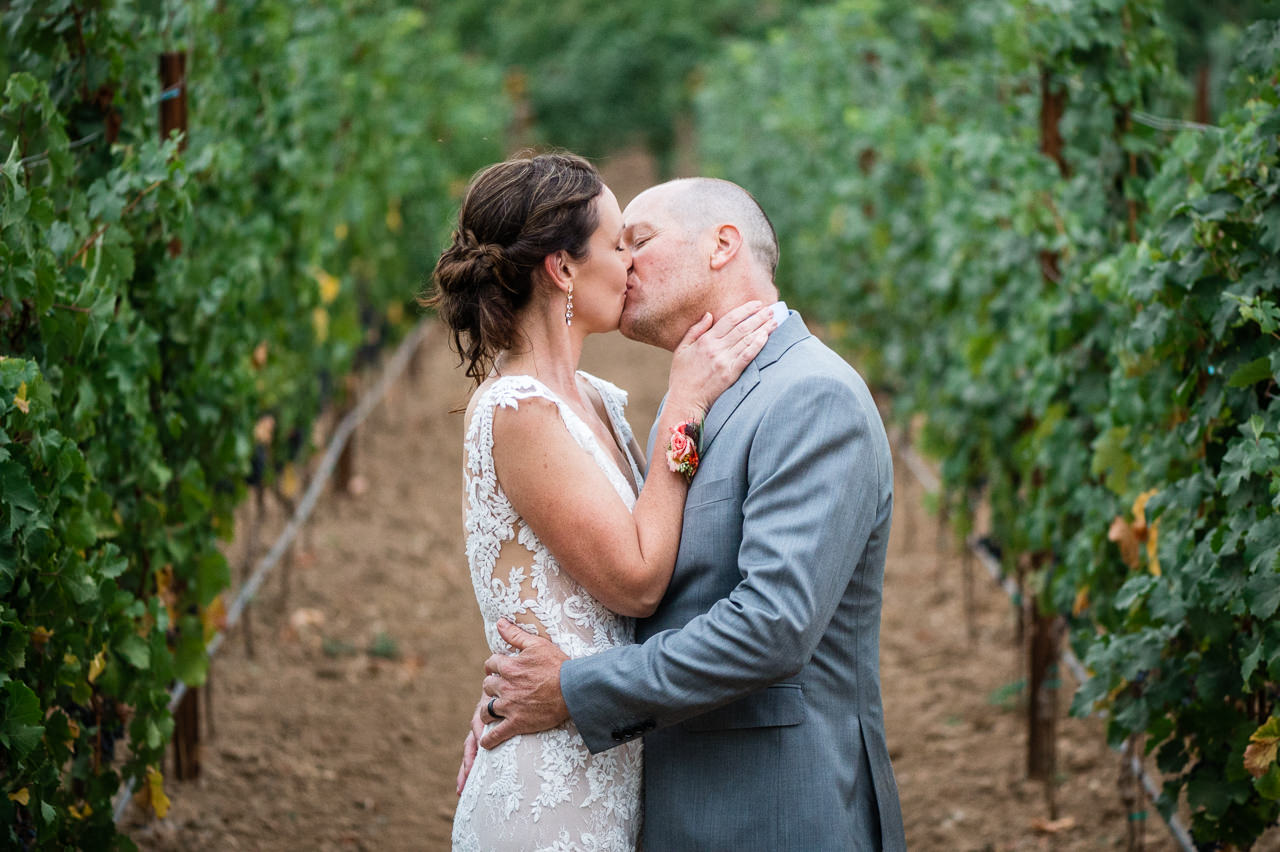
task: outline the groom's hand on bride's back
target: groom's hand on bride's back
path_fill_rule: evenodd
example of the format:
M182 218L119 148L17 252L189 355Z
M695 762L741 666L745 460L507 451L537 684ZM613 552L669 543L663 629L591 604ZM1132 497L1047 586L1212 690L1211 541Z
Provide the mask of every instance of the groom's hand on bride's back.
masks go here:
M556 727L570 718L560 687L560 667L568 657L555 645L546 638L529 633L504 618L497 622L498 631L505 641L517 650L513 655L495 654L485 662L484 693L495 700L487 703L482 717L485 722L498 721L480 740L481 747L490 749L518 734L532 733ZM492 706L493 716L488 715Z

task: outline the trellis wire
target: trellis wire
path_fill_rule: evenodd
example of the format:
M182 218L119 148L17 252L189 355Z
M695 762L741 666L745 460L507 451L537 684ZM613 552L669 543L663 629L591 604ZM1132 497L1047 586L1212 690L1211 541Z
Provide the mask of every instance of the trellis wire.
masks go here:
M978 537L967 540L966 544L1010 598L1018 600L1021 592L1015 581L1004 573L1000 562ZM896 452L926 491L940 491L941 485L940 480L927 463L908 444L899 448ZM1196 852L1196 847L1189 833L1175 813L1164 820L1182 852ZM1146 772L1141 760L1136 755L1131 758L1130 769L1140 780L1143 788L1152 803L1156 803L1160 794L1155 782ZM1089 677L1085 668L1068 646L1062 651L1062 660L1078 683L1084 683Z
M17 165L21 167L28 167L47 162L50 156L50 152L46 151L40 154L28 156L18 161ZM68 144L68 150L73 150L83 146L89 144L105 134L103 130L97 130L87 135Z
M1187 120L1166 118L1133 109L1130 114L1133 120L1150 128L1166 131L1180 131L1185 130L1198 131L1215 130L1216 126Z
M176 98L186 83L186 79L184 78L175 85L165 89L154 99L154 103L159 103ZM105 134L103 130L97 130L69 143L67 147L68 151L73 150L91 143ZM39 154L28 156L19 160L17 165L21 167L31 167L45 163L49 160L50 152L46 151Z
M387 363L377 384L338 425L306 492L288 523L270 550L258 563L252 575L245 581L227 612L225 626L207 643L207 653L210 659L222 645L228 633L237 623L270 572L280 560L299 532L313 510L335 467L339 456L355 430L381 401L394 381L399 377L426 336L430 322L423 319L402 342L393 356ZM130 778L114 805L114 821L119 823L136 786L136 779ZM173 713L187 691L187 685L179 681L170 692L169 711Z

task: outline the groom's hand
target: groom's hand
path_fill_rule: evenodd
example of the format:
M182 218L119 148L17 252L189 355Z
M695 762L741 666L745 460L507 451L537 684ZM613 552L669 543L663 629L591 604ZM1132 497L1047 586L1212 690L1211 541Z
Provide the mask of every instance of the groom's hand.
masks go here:
M552 728L568 720L570 716L560 689L560 667L568 657L548 639L528 633L504 618L496 623L500 635L518 651L515 655L494 654L485 662L484 692L495 699L491 704L498 723L481 738L480 746L490 749L518 734L532 733ZM486 708L485 721L493 721Z

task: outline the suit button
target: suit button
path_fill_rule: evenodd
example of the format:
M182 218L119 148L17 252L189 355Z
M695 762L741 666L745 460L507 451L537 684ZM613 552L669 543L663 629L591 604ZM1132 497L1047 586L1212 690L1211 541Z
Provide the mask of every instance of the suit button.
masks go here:
M656 722L652 719L646 719L642 726L642 730L652 730L656 728Z
M611 738L616 742L621 742L625 739L623 732L618 730L611 731Z

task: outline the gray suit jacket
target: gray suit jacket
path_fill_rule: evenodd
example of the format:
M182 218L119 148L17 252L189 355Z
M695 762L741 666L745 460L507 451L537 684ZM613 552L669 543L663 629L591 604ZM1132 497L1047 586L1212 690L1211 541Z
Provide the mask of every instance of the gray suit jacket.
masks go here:
M892 463L885 431L866 384L849 365L809 333L794 311L736 383L715 403L705 420L701 464L688 492L681 543L673 577L658 612L638 624L638 643L564 663L561 688L577 728L593 753L645 734L644 847L648 852L743 850L904 850L905 844L898 795L885 740L878 665L882 580L892 507Z

